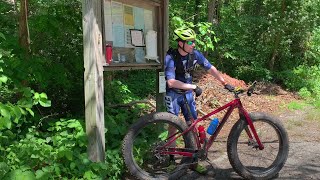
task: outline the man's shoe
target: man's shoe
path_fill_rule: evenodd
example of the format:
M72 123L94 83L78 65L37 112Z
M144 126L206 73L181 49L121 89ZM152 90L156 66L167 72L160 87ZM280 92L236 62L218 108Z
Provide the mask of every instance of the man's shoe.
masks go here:
M196 164L195 166L191 168L193 170L200 174L205 175L206 175L208 171L206 167L199 165L201 164Z
M170 161L169 166L168 166L165 168L169 171L168 172L172 173L176 168L177 167L175 162L174 161Z

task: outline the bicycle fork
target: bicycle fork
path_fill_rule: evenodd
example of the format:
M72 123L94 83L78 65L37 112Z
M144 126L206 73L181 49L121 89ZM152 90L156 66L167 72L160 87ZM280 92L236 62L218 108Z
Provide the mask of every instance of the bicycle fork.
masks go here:
M245 127L245 130L249 138L248 146L249 145L253 145L254 148L259 148L259 150L263 150L264 149L264 145L262 144L255 128L253 124L253 122L250 117L250 116L247 111L244 110L241 103L240 102L239 109L239 113L240 119L245 119L248 125L248 126ZM256 141L253 140L255 139Z

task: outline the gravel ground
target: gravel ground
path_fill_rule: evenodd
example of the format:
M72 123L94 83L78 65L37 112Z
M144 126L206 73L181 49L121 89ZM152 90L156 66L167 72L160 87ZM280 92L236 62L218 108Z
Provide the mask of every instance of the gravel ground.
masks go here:
M288 160L276 179L311 179L320 179L320 150L320 143L316 142L290 142L290 147ZM200 175L197 173L189 170L187 174L180 178L184 180L193 179L200 180L237 179L243 179L235 173L232 168L228 160L227 153L224 153L215 159L211 161L212 166L207 163L202 164L206 165L209 170L208 174L206 176Z
M298 110L284 113L277 116L281 119L288 131L289 139L290 143L289 154L287 161L285 165L280 172L278 177L276 179L320 179L320 133L319 129L320 121L318 114L320 114L313 109L308 107L302 110ZM236 179L243 179L234 172L228 160L226 148L225 136L223 138L214 144L216 152L209 153L209 159L211 159L211 165L206 162L202 162L209 170L208 174L204 176L192 171L188 170L188 173L180 178L184 180L191 179L201 180ZM314 119L309 115L317 113Z

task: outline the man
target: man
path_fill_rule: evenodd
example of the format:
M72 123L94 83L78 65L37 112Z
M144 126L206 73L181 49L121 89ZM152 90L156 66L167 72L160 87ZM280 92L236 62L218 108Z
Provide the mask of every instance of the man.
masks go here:
M227 84L227 83L216 68L204 57L202 53L194 49L196 36L195 32L191 28L184 27L174 30L174 40L176 40L178 44L178 48L169 50L165 58L165 76L167 85L165 101L167 107L167 111L173 114L178 115L181 107L182 112L187 124L190 125L191 123L189 114L187 109L184 105L183 95L178 93L180 91L185 91L186 93L187 101L190 107L192 119L197 119L196 104L193 95L193 90L198 97L202 92L200 88L192 83L192 77L194 69L196 64L198 64L204 68L209 73L215 77L225 88L231 91L235 88L231 85ZM200 165L196 165L193 169L202 174L206 174L206 169ZM173 128L169 128L169 134L173 134L172 129Z

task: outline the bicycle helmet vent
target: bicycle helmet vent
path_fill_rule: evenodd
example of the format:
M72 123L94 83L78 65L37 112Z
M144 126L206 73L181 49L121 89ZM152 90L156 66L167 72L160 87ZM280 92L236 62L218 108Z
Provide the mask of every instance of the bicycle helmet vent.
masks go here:
M181 27L183 28L178 28L174 30L174 40L179 40L179 39L183 40L194 39L196 38L196 36L195 32L191 29L187 27Z

